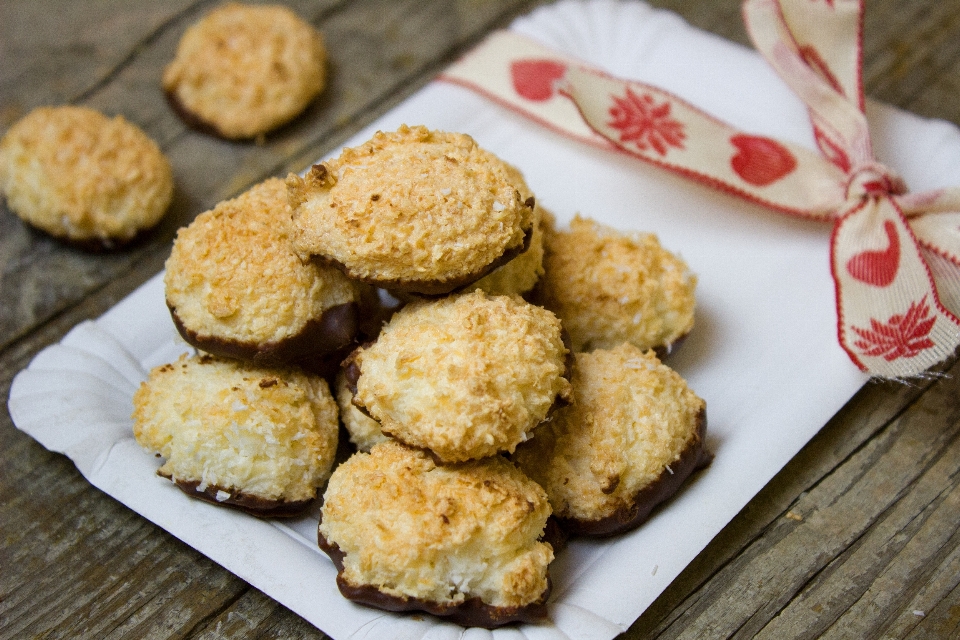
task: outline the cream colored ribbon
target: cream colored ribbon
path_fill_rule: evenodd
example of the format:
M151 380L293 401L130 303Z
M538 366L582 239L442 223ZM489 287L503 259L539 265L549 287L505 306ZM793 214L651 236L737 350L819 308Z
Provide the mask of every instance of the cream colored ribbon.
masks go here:
M657 87L614 77L509 31L496 32L440 76L445 80L466 86L563 134L608 149L619 151L781 212L832 222L831 263L836 292L839 342L856 365L874 375L891 379L917 376L954 353L960 339L960 188L919 194L908 193L899 175L874 160L864 108L861 74L863 4L860 0L745 0L744 17L755 46L807 106L820 153L795 145L740 131Z

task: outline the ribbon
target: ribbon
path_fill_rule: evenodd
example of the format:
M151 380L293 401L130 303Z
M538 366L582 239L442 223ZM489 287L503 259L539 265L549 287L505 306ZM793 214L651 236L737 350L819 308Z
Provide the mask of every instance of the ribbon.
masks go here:
M861 74L863 0L745 0L743 8L747 28L757 49L806 105L819 151L740 131L658 87L614 77L511 32L497 31L441 75L441 79L468 87L563 134L600 147L621 152L783 213L833 223L829 256L836 293L838 340L855 365L875 376L901 379L918 375L953 354L960 340L960 189L944 189L929 193L909 194L900 176L874 159L865 113Z

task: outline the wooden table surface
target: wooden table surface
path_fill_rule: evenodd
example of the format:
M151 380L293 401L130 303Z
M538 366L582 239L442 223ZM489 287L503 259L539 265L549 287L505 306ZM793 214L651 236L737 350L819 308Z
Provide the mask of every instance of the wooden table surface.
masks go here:
M0 396L6 399L13 376L42 348L59 340L76 322L97 317L161 269L176 229L214 204L269 176L301 170L410 94L484 35L543 2L530 0L291 0L288 4L323 31L330 51L332 82L322 98L294 123L259 145L222 142L186 129L163 102L158 79L184 29L215 4L205 0L3 0L0 4L0 134L36 105L74 103L124 115L156 139L173 164L176 182L175 202L159 233L145 245L114 255L88 256L30 232L5 208L0 212ZM955 359L939 368L945 374L909 384L871 383L861 390L713 541L623 636L627 638L810 638L960 638L960 367ZM169 534L89 485L66 457L49 452L15 428L6 410L0 417L0 637L7 638L325 638L324 633ZM960 0L868 0L865 27L864 77L867 95L911 111L960 123ZM694 25L746 44L737 0L653 0L651 4L674 10Z

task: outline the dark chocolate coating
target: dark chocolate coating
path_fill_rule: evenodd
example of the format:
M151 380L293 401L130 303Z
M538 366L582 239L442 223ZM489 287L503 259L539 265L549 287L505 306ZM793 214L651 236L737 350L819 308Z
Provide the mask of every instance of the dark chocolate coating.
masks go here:
M175 326L185 341L200 350L222 357L254 362L259 365L271 366L296 363L302 360L306 362L334 352L350 344L357 332L359 309L358 303L352 302L328 308L319 318L308 321L299 333L281 341L263 344L243 342L211 336L201 336L184 325L173 306L168 305Z
M189 127L199 132L217 137L226 140L231 140L226 136L213 124L201 118L196 114L188 109L180 100L175 92L165 90L164 94L168 104L181 120Z
M202 491L198 490L200 483L195 481L174 480L175 485L187 495L210 503L229 507L243 511L251 515L262 518L284 518L295 517L303 514L315 499L293 501L271 500L215 486L209 485ZM216 495L221 491L229 493L230 497L225 500L217 500ZM161 474L158 470L158 475L171 479L168 475Z
M671 472L664 469L656 480L640 490L629 503L623 505L610 515L596 520L582 520L556 516L558 524L569 534L596 537L606 537L632 530L647 520L654 508L675 494L687 478L695 471L709 465L714 455L705 449L706 413L705 409L697 416L697 435L680 454L679 460L670 465Z
M422 611L441 617L466 627L479 627L491 629L515 622L538 622L544 620L547 616L546 602L552 589L549 580L547 588L535 602L519 607L499 607L488 604L476 597L467 599L460 603L443 603L408 597L389 595L370 585L354 586L342 578L344 554L336 544L328 542L318 528L318 545L331 559L338 569L337 586L343 596L352 601L379 609L395 612Z

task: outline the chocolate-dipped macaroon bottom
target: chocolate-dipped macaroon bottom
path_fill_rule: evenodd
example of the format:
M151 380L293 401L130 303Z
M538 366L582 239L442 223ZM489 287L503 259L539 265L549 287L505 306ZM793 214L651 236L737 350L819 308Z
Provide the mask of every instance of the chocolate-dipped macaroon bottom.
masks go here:
M174 480L171 476L158 471L157 474L170 480L184 493L189 496L213 504L227 506L260 518L290 518L302 515L316 498L294 501L272 500L230 489L226 489L212 485L207 485L202 491L200 481Z
M704 408L697 416L697 436L691 440L681 452L678 460L662 470L658 478L641 489L627 502L623 504L610 515L594 520L583 520L553 515L559 526L571 536L607 537L622 533L636 528L645 522L657 506L673 496L694 472L709 465L714 455L705 448L705 441L707 421L706 412Z
M544 620L547 616L546 603L551 591L551 585L548 577L547 587L537 600L526 605L514 607L503 607L491 605L476 597L470 598L458 603L444 603L389 594L383 592L371 585L352 585L342 578L344 554L337 544L329 542L318 529L318 545L333 561L338 570L337 585L342 595L351 601L378 609L394 612L404 612L423 611L466 627L478 627L491 629L517 622L527 622L534 623Z
M463 290L501 266L509 262L529 249L533 233L532 225L524 231L523 242L518 246L506 249L499 257L475 272L443 280L385 279L366 276L355 272L346 265L330 257L318 255L313 256L314 260L321 264L335 267L351 279L375 286L399 295L414 294L425 298L440 297ZM526 205L533 208L533 197L527 199Z
M202 117L184 105L175 91L164 90L164 95L168 105L186 126L195 131L229 142L260 141L269 135L279 134L294 124L298 114L295 114L288 119L260 132L247 135L228 135L218 126L212 122ZM316 97L304 106L300 113L302 113L316 103Z
M167 302L174 323L179 333L187 343L202 351L222 357L246 361L265 366L317 362L323 362L323 356L334 353L350 345L358 332L360 309L356 302L337 305L325 310L320 317L308 321L298 333L283 340L265 343L254 343L207 335L201 335L187 327L178 316L176 308Z
M49 238L65 246L90 254L107 254L119 252L134 248L149 241L156 234L157 225L142 228L136 231L133 235L125 237L93 236L81 238L58 234L38 226L23 218L22 220L28 232L39 238Z
M214 124L204 119L186 107L174 91L165 90L164 95L169 106L183 122L190 128L201 133L209 135L225 140L230 141L234 139L226 135Z

